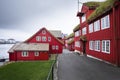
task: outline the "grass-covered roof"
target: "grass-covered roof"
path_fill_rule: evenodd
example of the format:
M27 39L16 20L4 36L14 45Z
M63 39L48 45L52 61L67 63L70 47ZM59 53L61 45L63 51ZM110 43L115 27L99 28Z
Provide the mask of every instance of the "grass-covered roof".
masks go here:
M110 10L113 6L116 1L119 1L117 0L107 0L104 2L100 3L100 6L96 8L96 10L88 17L87 21L89 22L93 20L97 17Z
M100 6L100 5L102 2L91 1L89 2L84 3L84 5L89 7L90 8L95 8L99 6Z
M74 37L74 33L72 33L66 38L68 39Z
M80 26L80 24L79 24L76 26L75 27L73 30L74 32L78 30L79 30Z
M69 45L73 43L74 41L74 40L73 38L70 42L69 40L67 44Z

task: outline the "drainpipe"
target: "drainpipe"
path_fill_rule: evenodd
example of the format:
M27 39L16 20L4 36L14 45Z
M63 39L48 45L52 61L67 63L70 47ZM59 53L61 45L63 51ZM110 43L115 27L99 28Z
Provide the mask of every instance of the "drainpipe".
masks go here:
M119 57L117 45L118 44L117 41L117 32L116 19L115 10L115 6L113 6L112 10L113 8L113 27L114 31L113 29L114 33L113 31L113 36L114 48L114 52L116 53L115 56L115 60L117 61L115 61L117 66L119 66Z

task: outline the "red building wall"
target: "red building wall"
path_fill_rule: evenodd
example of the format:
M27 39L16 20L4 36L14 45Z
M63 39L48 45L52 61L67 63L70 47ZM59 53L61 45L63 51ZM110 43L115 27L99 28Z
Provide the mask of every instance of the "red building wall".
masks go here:
M119 7L120 3L119 1L113 10L113 8L102 15L98 17L93 21L88 24L90 24L96 21L96 20L100 20L103 17L109 14L110 18L110 28L109 28L102 30L101 29L101 21L100 24L100 30L95 32L89 33L89 29L87 24L83 22L82 24L81 22L81 16L79 16L80 20L80 28L81 32L82 30L86 25L87 29L87 34L85 36L87 37L86 48L86 53L89 55L91 55L100 59L107 61L111 63L116 64L120 66L120 48L119 50L120 44L120 5ZM91 40L95 41L96 40L100 40L100 51L90 50L89 47L89 41L91 41ZM109 54L102 52L102 40L110 40L110 54ZM86 13L86 17L88 18L92 12L93 11L88 10ZM83 10L83 12L87 11L83 9L85 9L83 6L81 13ZM76 38L75 40L77 40ZM82 40L81 43L82 44ZM82 47L84 46L80 46Z
M22 55L22 51L16 51L17 62L18 61L23 60L23 61L27 60L25 61L32 60L48 60L49 59L49 55L48 52L39 52L39 56L35 56L34 53L34 51L30 51L28 52L28 56L27 57L23 57Z
M49 50L50 54L53 54L58 53L56 54L62 53L63 45L59 40L56 40L58 39L52 36L54 35L52 35L44 28L41 30L36 34L26 41L28 43L49 43L50 47L49 45ZM41 37L41 41L36 41L36 36L42 36L40 37L45 36L46 36L47 40L46 41L42 41L42 39ZM53 50L52 48L53 44L54 46L58 45L59 49L57 50ZM46 32L46 34L42 34L42 30L45 30ZM51 41L48 41L48 37L51 37Z
M68 49L71 51L74 51L74 42L68 45Z

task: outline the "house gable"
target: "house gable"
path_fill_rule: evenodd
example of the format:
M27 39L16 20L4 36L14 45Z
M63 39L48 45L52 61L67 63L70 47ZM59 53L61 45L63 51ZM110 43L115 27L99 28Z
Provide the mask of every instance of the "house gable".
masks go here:
M27 40L24 42L31 43L52 43L55 39L55 42L57 42L61 44L62 46L63 44L63 42L55 37L55 36L50 33L46 28L43 28L41 29L31 37ZM37 39L38 36L38 41Z

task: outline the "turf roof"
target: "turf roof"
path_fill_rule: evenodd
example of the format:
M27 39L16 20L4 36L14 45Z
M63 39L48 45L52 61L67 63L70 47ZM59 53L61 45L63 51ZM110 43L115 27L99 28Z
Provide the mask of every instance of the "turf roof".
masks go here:
M111 9L116 1L119 1L117 0L107 0L104 2L100 3L100 6L96 8L96 10L88 17L87 21L89 22L93 20L97 17L103 14Z
M99 6L100 6L100 5L102 2L91 1L89 2L84 3L84 5L89 7L90 8L95 8Z
M73 43L74 41L74 40L73 38L70 42L69 40L67 44L69 45Z
M74 33L72 33L66 38L68 39L74 37Z
M80 26L80 24L79 24L73 29L74 33L75 31L79 30Z

